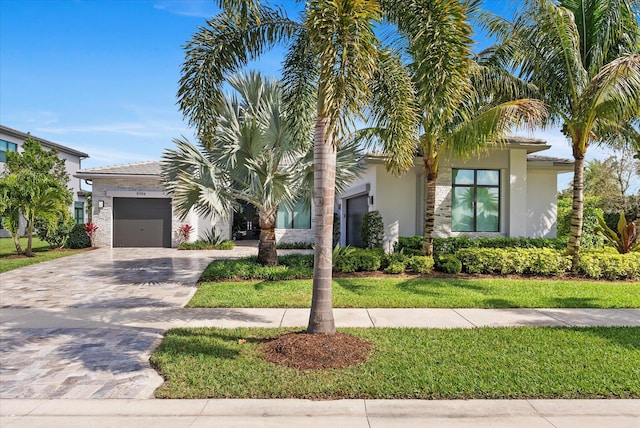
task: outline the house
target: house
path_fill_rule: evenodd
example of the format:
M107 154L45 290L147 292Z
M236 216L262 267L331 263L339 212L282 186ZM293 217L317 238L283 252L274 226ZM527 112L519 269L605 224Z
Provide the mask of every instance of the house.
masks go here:
M441 164L437 183L435 235L440 237L464 234L472 236L553 237L556 232L556 208L557 174L573 171L571 161L533 154L550 148L544 140L513 137L502 147L490 148L487 155L467 161L447 161ZM170 197L164 193L160 180L160 162L144 162L132 164L79 170L74 176L90 181L93 187L93 220L98 226L97 244L101 246L132 247L136 246L175 247L178 227L186 222L194 228L193 239L214 227L226 239L257 239L257 216L251 206L241 205L239 212L218 218L205 218L192 211L182 223L175 215ZM379 210L385 225L385 249L391 250L398 237L422 234L424 211L424 177L420 158L416 158L415 165L404 175L395 177L386 172L383 157L371 155L366 158L366 170L345 192L336 197L336 213L339 219L341 245L360 246L360 226L365 212ZM276 237L279 242L312 242L314 237L313 209L298 205L291 211L281 208L276 218Z
M81 180L73 176L81 167L81 160L89 157L89 155L74 149L5 126L0 125L0 173L4 172L7 152L21 152L24 141L30 138L41 144L47 150L56 149L59 157L65 160L65 164L66 170L70 177L68 186L73 192L73 203L70 207L70 211L74 217L77 223L82 224L86 222L87 216L87 192L81 188ZM0 237L9 237L8 232L0 227ZM24 222L22 222L20 232L22 234L24 230Z
M436 187L435 218L434 237L443 237L463 235L478 237L556 237L557 197L557 174L573 172L573 161L541 156L533 154L550 148L544 140L511 136L503 147L491 147L486 155L473 158L465 162L449 159L441 160ZM340 216L341 245L360 246L360 229L365 212L378 210L383 219L385 227L384 248L389 251L400 236L422 235L424 230L424 191L425 183L421 157L417 157L412 168L405 174L396 178L386 171L383 158L371 154L367 159L367 168L363 175L337 198L337 210Z
M93 205L92 222L98 226L96 241L97 246L118 247L174 247L178 246L177 231L181 224L188 224L193 227L192 241L215 228L224 239L258 239L258 219L253 207L241 204L238 212L214 218L202 216L193 211L182 222L173 210L171 198L163 191L160 178L160 162L149 161L138 163L94 168L77 171L75 176L92 184ZM311 212L297 206L292 212L281 207L278 213L276 235L279 242L297 242L313 239L311 224Z

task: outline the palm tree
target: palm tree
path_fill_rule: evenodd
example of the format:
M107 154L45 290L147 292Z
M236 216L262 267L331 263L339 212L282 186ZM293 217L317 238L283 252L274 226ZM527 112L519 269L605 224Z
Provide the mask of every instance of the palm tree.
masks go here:
M169 194L173 195L176 212L184 219L194 206L198 212L205 215L217 214L225 216L236 201L243 201L257 208L260 227L258 262L265 265L276 265L278 261L275 234L276 216L279 206L293 207L297 200L309 201L308 183L313 180L313 157L309 155L311 147L311 138L301 145L292 137L291 122L283 107L281 85L272 79L263 79L259 72L229 77L228 82L237 94L223 96L216 104L216 128L209 145L198 148L184 138L174 140L178 150L165 150L162 163L162 181ZM343 164L337 178L337 184L341 190L362 170L362 155L354 145L341 147L339 151Z
M563 133L570 142L575 161L574 168L572 214L568 251L572 258L573 269L577 269L583 220L583 179L585 157L588 147L594 144L610 144L623 141L640 148L640 135L632 124L637 123L640 113L640 31L637 18L639 0L559 0L528 0L524 8L512 22L494 16L487 18L488 28L500 38L494 59L506 69L512 71L535 88L537 97L546 103L550 113L546 125L561 125Z
M333 221L336 165L336 149L366 105L373 101L384 101L374 111L377 117L389 123L383 141L395 148L389 162L390 169L401 172L411 165L414 146L413 109L406 101L411 90L407 75L402 72L399 58L381 47L373 31L373 24L383 18L380 4L374 0L308 0L300 21L289 20L282 12L261 5L257 0L232 1L218 0L223 12L212 19L196 33L186 47L186 60L183 67L178 95L180 107L206 146L215 134L216 118L211 114L225 78L278 43L288 43L289 51L285 65L286 98L299 121L293 126L296 139L309 137L304 127L313 123L314 171L313 195L315 206L315 256L312 305L308 328L309 333L335 333L335 326L331 302ZM386 91L386 98L372 92L374 86Z
M414 85L419 113L416 120L421 132L419 143L425 177L425 206L423 254L432 256L435 215L436 184L442 157L451 155L459 159L465 159L486 149L491 143L500 143L513 126L525 124L531 126L540 122L545 113L544 105L537 100L517 98L527 93L527 87L488 65L481 65L484 59L481 54L475 62L472 58L469 18L477 12L477 1L448 0L435 2L429 0L409 2L398 0L383 0L382 5L392 12L389 16L405 40L406 51L411 60L408 66Z

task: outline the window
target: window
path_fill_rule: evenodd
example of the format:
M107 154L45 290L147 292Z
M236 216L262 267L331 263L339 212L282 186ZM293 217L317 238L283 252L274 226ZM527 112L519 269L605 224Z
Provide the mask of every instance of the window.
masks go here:
M278 209L276 220L276 228L283 229L311 229L311 211L309 206L300 201L295 204L294 210L292 211L281 205Z
M500 175L499 170L481 170L453 169L452 215L452 232L499 232L500 223L499 219L500 205Z
M0 140L0 162L5 163L6 163L6 153L11 151L12 152L16 152L17 150L17 144L9 142L4 140Z
M77 224L84 224L84 202L75 202L74 205L74 217L76 221Z

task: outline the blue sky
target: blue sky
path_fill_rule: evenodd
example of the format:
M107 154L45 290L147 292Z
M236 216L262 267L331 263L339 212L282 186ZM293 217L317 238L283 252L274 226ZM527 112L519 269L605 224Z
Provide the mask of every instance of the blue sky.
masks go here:
M193 136L176 105L176 92L184 55L182 47L204 21L218 11L213 0L0 0L0 122L4 125L89 153L90 158L83 161L83 168L159 159L164 149L172 147L171 139L182 135ZM529 135L546 139L554 147L543 154L571 159L571 151L563 136L556 130L541 130ZM275 52L262 58L254 67L269 75L278 76L281 56ZM486 7L501 14L506 1L486 1ZM590 148L589 158L604 158L606 153ZM564 187L571 177L564 173L559 187Z

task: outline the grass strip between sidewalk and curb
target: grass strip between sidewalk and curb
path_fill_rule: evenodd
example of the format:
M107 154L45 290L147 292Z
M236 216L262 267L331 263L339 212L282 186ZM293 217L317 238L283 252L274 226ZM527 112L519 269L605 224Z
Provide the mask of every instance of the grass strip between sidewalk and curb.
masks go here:
M395 399L421 399L640 398L640 327L578 328L519 327L513 328L442 329L343 329L339 330L367 340L373 345L373 352L365 363L347 368L324 370L298 370L267 362L261 356L261 344L267 339L291 330L246 328L232 329L203 328L170 330L150 360L166 381L156 392L157 398L300 398L323 399L364 398Z
M408 278L383 277L379 278L333 278L333 305L337 308L629 308L640 308L640 282L622 282L495 278L487 279L455 279L422 277ZM290 280L283 281L209 282L201 283L193 299L188 303L187 307L264 308L310 308L312 292L312 280Z

